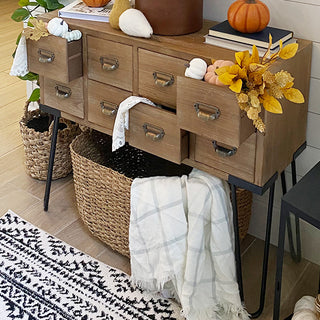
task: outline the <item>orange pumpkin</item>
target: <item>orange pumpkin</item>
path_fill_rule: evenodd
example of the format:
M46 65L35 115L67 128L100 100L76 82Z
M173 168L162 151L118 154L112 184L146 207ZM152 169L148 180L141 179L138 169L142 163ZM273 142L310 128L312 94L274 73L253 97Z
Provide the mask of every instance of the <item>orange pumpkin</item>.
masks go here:
M263 3L259 0L238 0L231 4L228 10L228 20L231 27L243 33L251 33L258 32L264 29L268 24L270 19L270 15L268 7Z
M218 76L215 72L216 69L222 67L227 66L231 66L235 64L231 61L225 60L216 60L213 64L208 67L204 79L208 83L220 86L224 86L224 84L219 81Z
M109 0L83 0L83 1L87 6L94 7L100 7L104 6L109 2L111 1Z

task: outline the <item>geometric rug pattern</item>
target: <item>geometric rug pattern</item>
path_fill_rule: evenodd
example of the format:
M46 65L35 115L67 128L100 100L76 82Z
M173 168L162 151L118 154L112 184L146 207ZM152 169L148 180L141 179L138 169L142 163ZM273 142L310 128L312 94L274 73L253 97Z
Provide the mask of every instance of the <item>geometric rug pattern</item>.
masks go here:
M121 271L106 265L34 226L9 210L0 220L0 320L37 320L114 320L151 319L158 320L173 319L182 319L179 306L172 301L153 294L146 293L131 284L129 276Z

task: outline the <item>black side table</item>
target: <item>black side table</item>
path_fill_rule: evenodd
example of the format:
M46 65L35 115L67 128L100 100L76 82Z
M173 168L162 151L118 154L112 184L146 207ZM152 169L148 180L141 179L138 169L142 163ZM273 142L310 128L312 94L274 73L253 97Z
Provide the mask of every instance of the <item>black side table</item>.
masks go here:
M274 307L273 320L279 320L280 307L281 287L283 260L284 250L285 232L286 222L290 212L299 218L307 222L320 230L320 161L295 185L295 186L282 197L281 208L281 213L279 231L277 258L277 263L275 287L275 292Z

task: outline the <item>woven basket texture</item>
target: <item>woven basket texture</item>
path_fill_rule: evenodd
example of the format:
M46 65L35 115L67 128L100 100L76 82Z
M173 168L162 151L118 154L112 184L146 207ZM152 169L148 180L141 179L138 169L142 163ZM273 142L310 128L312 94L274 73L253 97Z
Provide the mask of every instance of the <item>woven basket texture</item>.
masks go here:
M127 145L112 153L111 148L112 141L110 137L95 131L85 131L75 138L70 146L73 170L76 199L79 213L81 218L92 234L97 237L117 252L129 257L129 241L130 199L131 184L134 178L164 175L169 176L180 176L191 173L192 168L184 165L177 165ZM239 226L240 238L244 238L247 233L251 212L252 195L247 190L238 189L237 195L239 214Z
M38 109L32 111L28 111L28 107L29 103L27 101L25 108L24 116L22 118L20 122L20 130L23 142L25 154L25 166L27 174L36 179L41 180L47 180L47 175L53 126L53 122L49 125L49 130L43 132L39 132L34 129L27 126L27 124L30 120L37 119L44 116L48 116L47 114L42 112ZM55 155L52 178L54 180L67 176L72 170L72 165L69 146L72 141L81 131L77 124L65 119L60 118L60 123L65 123L65 128L58 131Z

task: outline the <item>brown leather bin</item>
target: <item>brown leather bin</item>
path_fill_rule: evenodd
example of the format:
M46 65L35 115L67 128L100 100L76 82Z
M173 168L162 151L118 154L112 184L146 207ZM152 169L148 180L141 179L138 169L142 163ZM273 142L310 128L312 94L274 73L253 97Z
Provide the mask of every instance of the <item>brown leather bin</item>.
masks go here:
M180 35L195 32L202 28L203 18L203 0L159 0L155 1L147 0L135 0L135 8L143 12L153 29L154 34L165 35Z

